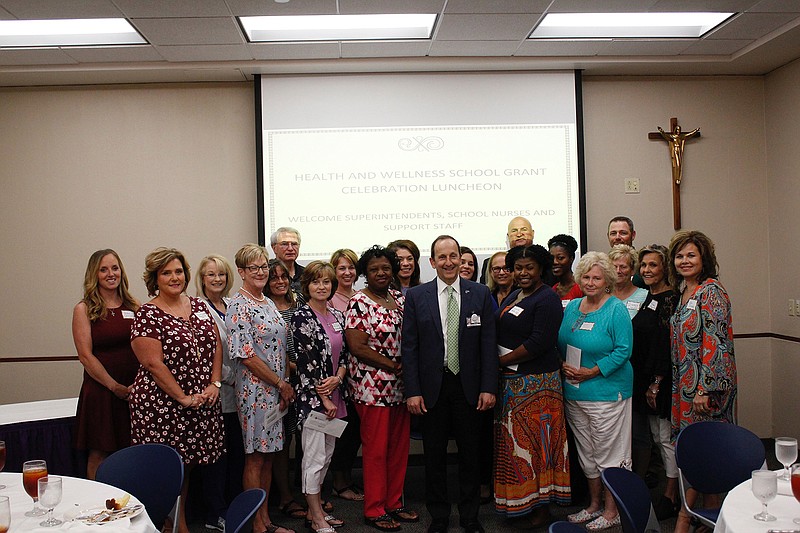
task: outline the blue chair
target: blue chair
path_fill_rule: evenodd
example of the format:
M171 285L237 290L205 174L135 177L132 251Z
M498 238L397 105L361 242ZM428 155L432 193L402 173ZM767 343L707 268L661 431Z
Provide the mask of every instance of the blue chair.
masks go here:
M611 493L617 505L621 521L623 533L641 533L660 532L660 527L651 503L650 493L643 479L636 474L623 468L615 467L605 469L601 475L603 483Z
M551 524L548 529L548 533L586 533L586 529L580 525L572 523L565 521L559 521Z
M266 492L260 488L253 488L245 491L239 494L231 503L226 514L225 529L225 533L238 533L241 531L248 531L251 526L252 520L256 512L266 499Z
M184 476L184 466L182 458L175 449L165 445L152 443L137 445L122 449L112 454L103 461L97 471L96 476L97 481L116 487L129 493L138 499L144 506L152 522L159 531L173 508L177 508Z
M712 421L693 423L682 430L677 439L675 449L677 465L679 469L679 484L684 510L696 521L713 528L718 518L720 509L693 509L688 506L686 500L686 488L692 488L702 494L719 494L729 491L751 477L752 471L760 469L765 461L765 449L760 439L750 431L734 424Z

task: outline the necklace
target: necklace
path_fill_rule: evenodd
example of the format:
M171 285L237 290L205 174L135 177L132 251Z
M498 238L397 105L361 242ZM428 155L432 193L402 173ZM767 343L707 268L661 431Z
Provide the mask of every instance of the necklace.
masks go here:
M263 294L260 299L255 296L243 287L240 290L250 296L255 301L260 303L265 301L267 299L266 298Z
M373 289L369 288L368 289L371 294L379 299L383 300L388 304L390 304L392 300L391 294L387 291L386 296L382 296L376 293Z
M167 308L168 308L170 313L174 316L181 319L186 320L182 313L183 313L183 301L184 300L180 299L180 313L176 313L173 308L166 300L162 298L162 301Z

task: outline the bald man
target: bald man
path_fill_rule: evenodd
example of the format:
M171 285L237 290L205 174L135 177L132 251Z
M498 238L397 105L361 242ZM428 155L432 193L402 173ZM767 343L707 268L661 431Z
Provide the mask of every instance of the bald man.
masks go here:
M534 233L535 233L529 220L523 217L515 217L508 223L506 238L506 242L509 249L518 246L529 246L533 243ZM490 258L486 258L483 263L480 276L480 283L486 284L486 277L489 269L488 262Z

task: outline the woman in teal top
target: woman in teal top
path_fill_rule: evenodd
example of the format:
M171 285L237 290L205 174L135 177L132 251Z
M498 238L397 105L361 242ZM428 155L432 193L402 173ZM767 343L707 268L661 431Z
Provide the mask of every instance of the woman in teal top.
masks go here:
M558 344L563 358L564 392L569 423L574 433L581 467L588 480L591 501L587 508L568 516L569 521L577 523L592 520L585 525L588 531L597 531L620 525L620 518L612 496L607 490L604 498L600 475L604 468L631 465L631 404L633 373L629 360L631 355L633 336L631 321L625 305L611 294L616 280L616 273L607 255L599 252L587 252L578 263L575 273L585 297L569 302L559 332Z

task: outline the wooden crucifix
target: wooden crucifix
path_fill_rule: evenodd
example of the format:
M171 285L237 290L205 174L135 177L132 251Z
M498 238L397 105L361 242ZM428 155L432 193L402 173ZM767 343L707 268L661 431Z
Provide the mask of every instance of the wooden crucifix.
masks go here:
M661 127L657 127L658 131L648 133L648 138L652 140L663 140L667 142L669 146L672 168L672 186L674 229L679 231L681 225L680 186L682 178L683 166L683 158L684 146L687 139L701 136L699 127L689 132L682 132L676 117L670 118L670 131L664 131Z

